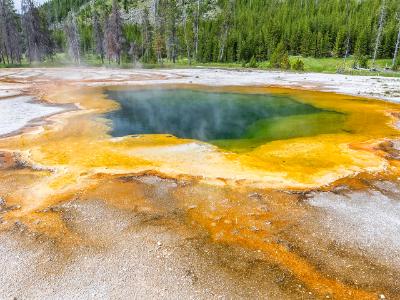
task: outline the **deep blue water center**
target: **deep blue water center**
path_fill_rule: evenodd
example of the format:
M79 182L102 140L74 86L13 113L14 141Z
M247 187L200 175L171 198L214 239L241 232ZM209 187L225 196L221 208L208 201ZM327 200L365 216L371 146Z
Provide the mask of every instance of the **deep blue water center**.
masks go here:
M170 134L180 138L187 138L220 144L224 141L243 140L263 141L315 134L315 115L321 117L321 113L328 116L332 114L310 105L299 102L286 95L248 94L212 92L184 89L144 89L142 90L124 90L120 91L110 90L106 92L109 98L117 101L120 105L120 109L109 113L105 116L112 121L112 128L111 135L116 137L139 134ZM304 125L307 120L312 122L309 127Z

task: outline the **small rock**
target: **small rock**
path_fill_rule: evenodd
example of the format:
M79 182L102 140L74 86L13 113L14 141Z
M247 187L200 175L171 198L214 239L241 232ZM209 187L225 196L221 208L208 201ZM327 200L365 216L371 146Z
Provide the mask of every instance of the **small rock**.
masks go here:
M250 229L251 231L255 232L260 231L258 230L260 229L255 226L251 226Z
M264 212L268 212L269 210L268 206L264 205L263 205L259 207L259 211L260 210Z
M21 209L21 206L19 205L15 205L11 206L5 206L1 207L0 205L0 210L9 211L17 210Z
M262 199L262 195L256 192L254 193L252 193L247 196L250 198Z
M384 294L380 294L379 297L381 299L386 299L385 295Z
M241 232L239 230L235 229L234 229L230 232L234 235L237 235Z
M23 222L17 221L14 223L16 228L21 231L21 232L26 230L26 228L25 224L21 223Z
M33 223L34 225L38 225L41 224L41 220L37 219L39 220L35 220Z

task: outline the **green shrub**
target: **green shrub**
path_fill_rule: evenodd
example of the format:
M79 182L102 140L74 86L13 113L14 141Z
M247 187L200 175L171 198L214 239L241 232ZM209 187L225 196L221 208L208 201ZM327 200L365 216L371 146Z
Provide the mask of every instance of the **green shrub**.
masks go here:
M288 53L287 52L283 55L281 63L280 68L286 70L290 70L291 68L291 64L290 62Z
M250 60L248 64L248 67L251 68L257 68L258 66L257 62L254 56L250 59Z
M346 65L343 63L339 64L336 68L336 73L340 74L344 74L346 70Z
M364 69L368 68L368 56L364 55L359 55L361 56L357 56L354 63L355 65L355 67L362 68L366 68Z
M286 69L290 69L290 64L288 52L283 42L280 42L277 46L275 50L272 54L270 60L270 66L273 68Z
M298 58L293 64L292 66L293 70L300 71L304 71L304 62L300 59Z

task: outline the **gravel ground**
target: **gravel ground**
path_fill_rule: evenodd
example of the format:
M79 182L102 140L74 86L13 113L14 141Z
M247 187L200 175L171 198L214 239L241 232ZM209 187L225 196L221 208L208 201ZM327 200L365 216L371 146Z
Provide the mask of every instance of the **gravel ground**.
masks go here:
M51 240L43 240L19 229L0 235L0 267L2 271L0 278L0 299L6 299L173 299L214 299L245 298L282 299L292 297L282 291L274 280L283 274L276 267L260 262L254 253L221 245L212 244L203 236L190 230L181 224L135 215L113 208L98 200L83 202L75 201L62 205L63 214L68 221L68 226L87 241L87 245L77 245L60 250Z

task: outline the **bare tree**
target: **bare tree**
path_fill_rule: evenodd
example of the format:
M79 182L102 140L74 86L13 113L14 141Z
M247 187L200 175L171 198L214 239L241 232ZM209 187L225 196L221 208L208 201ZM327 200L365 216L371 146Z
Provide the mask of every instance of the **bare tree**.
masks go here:
M117 0L113 0L112 5L112 10L110 15L106 23L105 36L105 41L106 45L105 49L109 60L114 59L119 65L121 62L121 56L123 39L122 30L122 21L121 17L120 10Z
M112 33L109 22L109 21L108 17L105 21L104 26L104 38L103 45L105 52L105 54L108 60L109 65L113 56L113 40Z
M42 61L45 57L53 55L54 51L54 45L52 40L48 29L48 25L45 19L41 18L40 13L38 9L32 0L21 0L22 26L26 42L26 46L27 50L26 55L30 62L35 61Z
M167 37L166 41L167 55L170 61L171 59L173 63L176 63L178 53L177 52L177 25L179 10L177 3L177 0L168 0L167 3Z
M187 56L189 65L191 65L191 48L188 29L187 26L188 13L187 12L187 4L185 0L182 0L181 4L182 10L182 19L183 25L182 23L184 34L184 36L186 47Z
M149 19L149 12L147 8L143 11L141 26L142 28L142 56L144 61L147 62L150 60L151 54L152 36L151 27Z
M138 48L137 42L136 44L134 41L130 43L129 55L130 54L132 58L132 60L133 66L136 67L138 66L139 46Z
M229 31L232 25L232 19L233 19L232 15L234 11L235 0L229 0L228 4L227 2L227 6L223 11L223 21L221 30L220 47L218 61L222 61L225 54L225 50L227 42Z
M154 17L154 49L156 53L157 62L160 64L163 64L163 53L165 49L164 43L165 29L165 1L156 0L155 2Z
M1 34L0 35L0 64L3 63L5 64L6 62L5 60L3 51L4 51L2 46L3 44Z
M93 25L93 31L94 51L101 59L102 63L104 63L104 57L105 53L104 46L104 35L101 24L100 23L98 14L95 10L93 13L93 17L92 21Z
M22 46L21 37L20 33L18 29L18 18L14 8L13 0L0 0L0 39L2 42L1 46L2 50L1 52L3 61L9 63L21 63L22 55Z
M64 25L64 30L66 35L68 47L68 50L69 54L76 64L80 64L80 37L77 26L75 14L74 13L70 13Z
M346 46L345 53L343 61L344 68L347 66L345 66L347 58L349 56L350 50L350 39L351 33L350 26L351 14L350 9L349 0L347 0L346 3L346 19L347 29Z
M398 21L398 34L396 42L394 54L392 63L392 67L393 69L396 65L396 62L399 50L400 44L400 10L396 15L396 17Z
M200 0L196 0L196 13L195 15L193 27L194 27L194 53L195 59L197 62L198 58L198 52L199 36L199 32L200 14Z
M378 30L375 43L375 47L373 57L373 63L372 65L374 69L376 61L380 45L382 33L385 21L386 11L385 0L382 0L381 10L379 19Z

